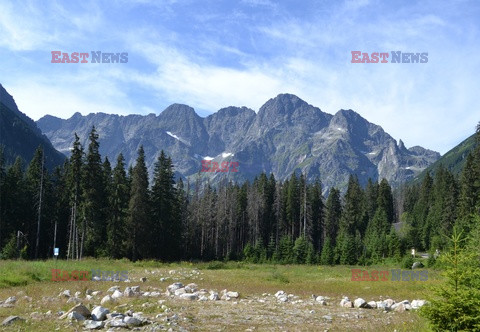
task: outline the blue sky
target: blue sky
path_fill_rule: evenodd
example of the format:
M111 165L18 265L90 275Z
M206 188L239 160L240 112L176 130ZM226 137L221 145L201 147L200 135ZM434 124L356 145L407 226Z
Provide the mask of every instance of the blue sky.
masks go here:
M407 146L420 145L444 153L472 133L480 118L480 1L288 1L274 2L269 0L211 1L140 0L86 1L65 1L0 1L0 82L14 97L21 111L36 120L47 113L66 119L76 112L87 114L91 112L157 114L173 103L184 103L194 107L199 115L205 116L227 106L246 106L256 110L269 99L281 93L292 93L332 115L340 109L353 109L368 120L381 126L396 139L402 139ZM428 64L351 64L351 51L374 52L428 52ZM51 51L74 52L128 52L128 63L102 64L51 64Z

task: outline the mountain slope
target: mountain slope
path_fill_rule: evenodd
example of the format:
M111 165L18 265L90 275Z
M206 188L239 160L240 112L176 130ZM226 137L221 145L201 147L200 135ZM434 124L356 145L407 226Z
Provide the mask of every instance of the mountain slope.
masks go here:
M40 131L34 121L19 111L15 102L11 95L0 85L0 146L3 146L4 152L4 157L7 164L12 164L18 155L28 164L33 156L36 149L41 145L45 152L45 164L47 168L52 169L56 166L62 164L66 157L55 150L48 138Z
M415 177L414 181L421 181L428 171L431 175L435 174L438 167L442 166L448 169L457 175L461 173L464 167L467 155L474 150L476 142L475 133L453 148L446 153L439 159L435 162L429 166L416 177Z
M262 172L273 172L277 179L287 179L294 171L307 173L310 181L318 177L322 180L325 190L333 186L344 188L351 173L356 173L363 184L370 177L375 180L385 177L395 185L412 178L440 157L439 153L418 147L406 149L400 140L399 144L379 126L369 122L352 110L341 110L334 115L326 113L291 94L282 94L267 101L257 113L245 107L226 107L204 118L199 117L192 108L186 105L175 104L170 106L157 116L153 114L121 116L100 113L83 116L77 113L67 120L46 116L36 122L51 140L55 147L64 153L68 153L73 141L73 132L77 133L83 140L82 144L87 144L88 133L94 124L100 136L100 152L113 161L120 152L124 154L127 164L131 165L135 160L138 147L144 145L148 168L152 173L154 163L162 148L172 157L177 174L194 179L199 176L204 180L215 182L225 177L239 181L250 179ZM217 162L228 161L239 161L239 173L201 173L201 159L210 159Z

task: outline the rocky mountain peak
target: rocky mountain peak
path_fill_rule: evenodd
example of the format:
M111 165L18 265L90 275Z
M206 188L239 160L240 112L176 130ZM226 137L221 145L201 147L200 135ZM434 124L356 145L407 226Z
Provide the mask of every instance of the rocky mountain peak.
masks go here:
M43 120L38 123L59 150L68 151L72 142L73 132L86 135L94 123L100 135L100 152L113 161L121 151L130 165L134 162L139 144L143 144L148 155L147 165L151 171L156 157L161 149L171 156L177 173L194 181L201 168L201 160L205 158L218 162L235 160L241 165L238 174L210 174L201 177L214 183L225 176L238 181L251 180L261 172L273 173L278 180L286 179L295 171L305 172L309 181L319 177L323 183L325 191L334 186L344 189L350 174L355 173L364 184L370 176L374 181L385 177L393 184L400 183L414 176L438 158L438 154L424 153L417 148L405 149L399 148L395 140L379 126L369 122L353 110L340 110L333 116L291 94L281 94L266 102L257 113L245 107L226 107L204 118L197 115L192 107L180 104L171 105L156 117L137 115L122 116L104 115L81 116L59 122L55 119L48 125Z

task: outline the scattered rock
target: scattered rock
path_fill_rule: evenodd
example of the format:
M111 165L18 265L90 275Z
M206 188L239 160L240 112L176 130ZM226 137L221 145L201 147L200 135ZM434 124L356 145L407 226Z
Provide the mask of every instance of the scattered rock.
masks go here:
M373 309L377 308L377 302L373 301L370 301L367 303L368 307L369 307Z
M78 321L84 321L86 318L82 315L79 313L74 311L67 314L67 319L73 321L71 320Z
M345 297L341 300L340 305L341 307L350 308L354 307L353 306L353 303L350 301L348 297Z
M128 327L128 325L123 321L123 317L122 319L114 319L107 322L106 321L105 327Z
M277 300L281 301L282 302L287 302L288 300L288 295L282 290L278 291L277 291L274 296L278 299Z
M131 288L135 294L139 294L140 292L140 286L132 286Z
M394 303L395 305L395 301L391 299L387 299L383 301L384 305L385 305L385 309L390 309L390 306L391 308Z
M71 297L71 295L70 290L65 290L59 294L58 297L63 297L67 298Z
M239 297L239 293L237 292L229 291L225 294L229 297L232 298L237 298Z
M182 283L180 282L176 282L176 283L169 285L166 290L169 296L172 292L173 294L176 290L184 287Z
M147 278L145 277L143 277L139 279L143 282L146 282L147 280Z
M192 293L197 291L198 290L198 286L194 283L191 283L186 286L185 287L185 291L188 293Z
M394 304L391 308L393 308L391 309L397 312L404 312L406 310L405 305L404 303L398 303Z
M114 292L120 289L120 287L118 286L114 286L110 287L107 291L107 292L111 293L115 293Z
M18 299L14 296L10 296L12 297L8 297L5 301L4 304L15 304L17 300Z
M354 307L357 308L364 308L367 306L367 302L364 299L360 298L356 298L358 299L354 300Z
M63 319L67 317L67 315L73 312L75 312L83 316L85 318L83 319L90 317L91 313L89 309L85 306L82 304L78 304L70 309L69 311L61 316L60 319ZM47 313L48 315L48 312Z
M123 297L123 293L118 290L115 290L111 296L113 299L117 299L118 298Z
M414 309L418 309L424 305L425 305L426 301L424 300L413 300L411 304L413 310Z
M76 297L70 297L67 301L67 303L72 303L76 304L81 303L81 299L80 299Z
M15 322L20 320L24 320L24 319L18 316L10 316L3 320L3 321L1 325L4 326L10 325L11 324Z
M180 299L189 300L193 301L198 299L198 295L194 293L185 293L180 295Z
M106 319L106 315L110 312L108 309L101 306L97 306L91 311L92 319L95 321L102 321Z
M175 289L174 295L177 296L181 296L183 294L187 293L186 289L184 288L180 288L176 290Z
M423 266L425 265L421 262L414 262L412 266L412 269L421 268L425 267Z
M101 329L104 327L105 323L102 321L86 320L84 323L84 327L87 329Z
M116 300L109 295L106 295L101 301L101 305L109 304L110 303L114 303L115 301Z
M135 293L131 287L126 287L123 294L124 294L125 297L134 297L135 295Z
M134 317L126 316L125 318L124 316L123 322L129 326L129 327L133 327L140 326L144 323L139 319Z

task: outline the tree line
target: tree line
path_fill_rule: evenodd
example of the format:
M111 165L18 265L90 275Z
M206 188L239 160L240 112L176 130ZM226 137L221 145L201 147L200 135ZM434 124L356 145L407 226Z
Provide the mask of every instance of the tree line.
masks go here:
M475 216L480 212L480 130L477 126L477 147L467 158L463 172L457 176L441 167L433 177L427 173L421 184L404 186L393 191L387 180L369 181L363 188L355 175L350 176L345 194L331 187L327 198L323 197L320 179L308 184L304 174L294 173L285 181L278 181L273 174L259 174L254 180L239 184L224 179L215 187L197 178L194 182L176 180L172 160L162 150L156 161L151 182L146 166L143 147L139 148L136 163L127 169L123 155L119 154L113 168L108 158L102 158L99 152L99 137L94 127L90 132L88 146L84 149L76 133L70 156L63 165L48 173L44 165L42 148L38 149L27 167L18 157L13 165L6 166L0 154L0 245L2 258L22 257L27 259L52 257L54 247L60 248L60 258L79 259L86 256L137 259L180 260L244 260L255 262L326 264L370 264L389 258L400 260L411 247L421 250L442 250L447 244L445 239L456 225L468 232L475 227Z

